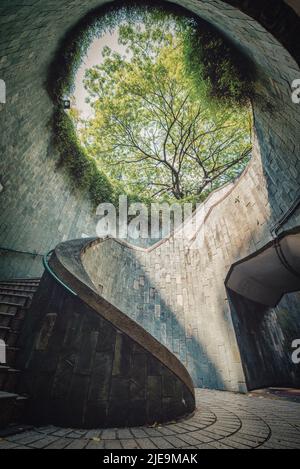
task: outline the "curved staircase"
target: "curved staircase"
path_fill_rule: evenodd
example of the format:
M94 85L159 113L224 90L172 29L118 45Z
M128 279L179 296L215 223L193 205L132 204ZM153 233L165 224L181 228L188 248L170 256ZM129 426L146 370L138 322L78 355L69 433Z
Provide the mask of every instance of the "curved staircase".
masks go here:
M21 372L16 367L17 358L21 348L20 337L20 332L23 326L26 315L31 305L33 296L38 288L40 279L18 279L16 280L0 281L0 340L6 344L5 349L6 361L0 364L0 428L5 428L9 423L14 423L21 420L28 398L18 394L18 389L21 377ZM3 346L1 352L3 352Z
M17 364L12 361L8 364L22 371L17 390L22 395L29 396L24 417L27 423L38 425L52 424L63 426L85 428L148 425L171 421L190 415L195 409L194 387L191 377L181 362L164 346L129 317L101 296L101 292L93 281L92 275L87 273L83 263L83 254L103 241L98 239L81 239L60 244L50 256L44 260L45 272L41 280L15 282L14 286L2 283L3 302L9 303L3 313L3 332L6 338L11 337L9 353L13 356L14 348L20 343L22 350L17 356ZM13 333L21 328L19 322L24 316L24 309L28 308L33 293L38 285L38 289L34 297L17 342L13 341ZM17 286L23 290L16 291ZM5 327L11 327L9 332Z

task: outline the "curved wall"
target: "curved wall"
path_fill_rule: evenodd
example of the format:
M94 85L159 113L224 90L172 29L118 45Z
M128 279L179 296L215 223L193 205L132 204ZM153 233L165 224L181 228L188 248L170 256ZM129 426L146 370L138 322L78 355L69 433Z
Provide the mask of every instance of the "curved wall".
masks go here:
M143 425L151 425L185 417L195 410L195 402L193 394L174 373L150 352L102 316L100 311L96 311L57 283L49 273L45 273L26 320L21 339L22 352L19 356L18 366L22 373L18 391L30 397L25 418L36 425L46 425L53 424L66 427L88 428L123 427Z
M270 228L289 208L298 196L300 175L299 106L292 103L290 86L292 81L300 76L299 64L299 19L290 9L284 10L282 1L267 2L247 1L242 3L234 0L223 2L219 0L183 0L178 2L214 24L241 48L257 66L257 96L253 104L256 130L254 158L247 171L227 198L213 210L203 226L199 242L188 249L172 242L166 243L146 256L140 252L121 253L124 258L120 261L119 247L114 247L117 265L129 259L123 270L127 275L128 265L135 275L128 275L128 283L120 281L120 290L129 315L140 315L139 320L187 363L197 385L245 391L245 379L224 283L226 275L231 264L255 251L271 239ZM0 247L43 253L63 240L94 234L94 216L88 197L71 187L68 177L58 164L59 158L52 145L51 120L53 108L44 86L48 68L63 37L90 9L102 3L96 0L52 1L48 4L41 0L29 5L9 0L3 0L0 9L1 48L0 75L7 83L7 103L0 108L1 144L0 181L4 188L0 195L1 212ZM4 277L39 275L40 269L33 266L31 259L26 262L17 255L13 261L1 256L0 275ZM125 298L129 291L127 286L133 286L132 292L137 294L137 304L147 305L146 309L140 312L129 308ZM143 281L155 299L148 300L147 291L142 302ZM300 225L297 213L290 220L286 228ZM46 45L41 52L41 43Z
M299 306L299 296L291 294L274 309L246 306L242 312L240 302L236 310L229 300L224 282L230 266L238 260L254 252L271 239L270 225L271 211L268 191L264 187L265 177L262 166L259 147L256 141L254 155L249 167L233 187L229 186L226 194L218 201L214 200L208 201L206 215L195 239L188 242L172 238L147 250L133 248L114 240L107 240L85 252L83 259L84 265L95 285L108 300L140 324L173 352L188 369L196 386L239 391L267 385L299 385L299 367L291 362L291 340L298 337L300 330L300 319L295 312ZM249 330L255 331L256 346L263 350L257 359L257 351L249 338ZM255 317L265 321L265 327L260 329L260 322L250 320L254 310ZM299 217L296 213L289 223L299 224ZM232 320L232 313L234 317L235 330Z
M43 1L20 5L18 1L2 0L0 9L0 77L5 80L7 87L7 103L0 106L0 125L1 129L0 150L0 181L3 187L0 197L1 210L0 247L43 254L58 243L67 239L79 237L83 234L94 235L94 214L87 194L80 193L71 184L65 172L59 165L59 157L52 144L51 122L53 107L45 89L48 70L61 40L80 19L93 8L100 6L102 2L98 0L51 1L51 8ZM256 123L261 146L267 188L271 201L271 214L276 216L287 208L293 198L298 175L297 156L299 149L296 136L299 119L297 106L291 104L289 87L291 80L300 75L298 65L274 37L282 41L295 56L299 58L298 40L299 20L292 10L284 9L281 1L275 1L271 11L268 2L240 2L233 0L227 2L206 0L183 0L177 2L213 23L239 45L259 67L257 88L262 98L255 103ZM1 254L0 277L33 276L41 274L41 264L38 257L34 262L32 256ZM269 101L273 102L273 112L271 115ZM273 33L267 33L261 24ZM250 15L242 13L239 8Z

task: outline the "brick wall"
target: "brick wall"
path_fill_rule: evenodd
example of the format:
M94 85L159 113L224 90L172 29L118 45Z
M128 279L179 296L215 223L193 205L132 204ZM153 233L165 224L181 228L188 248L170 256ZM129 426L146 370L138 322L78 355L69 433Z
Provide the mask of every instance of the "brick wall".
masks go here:
M22 372L19 388L20 392L30 396L30 401L27 411L27 421L40 425L51 424L81 428L151 425L160 422L167 422L191 414L195 407L194 396L184 383L152 354L107 321L78 298L72 295L59 285L49 274L45 273L26 320L19 343L22 351L19 355L18 367Z
M49 1L39 0L24 3L8 0L2 0L0 8L0 75L7 83L7 105L0 105L1 137L0 142L0 181L4 188L0 196L1 213L0 246L23 251L44 253L55 246L59 241L79 237L84 233L94 235L94 218L88 195L80 193L73 187L63 169L58 166L59 158L51 143L51 120L53 108L44 86L48 71L59 43L66 33L90 10L101 4L98 0ZM250 13L250 18L236 8L218 0L212 1L185 0L178 2L210 21L236 41L253 60L264 70L267 90L278 99L274 109L282 111L271 118L267 113L261 113L258 125L264 134L265 156L266 161L275 146L278 153L284 154L290 163L289 171L295 171L291 178L295 179L296 150L292 147L298 122L297 110L283 108L282 101L289 105L289 81L299 74L298 68L289 55L271 35L266 33L260 23L264 24L285 43L287 36L292 34L290 14L282 15L282 9L277 11L276 21L268 22L268 16L261 7L254 7L252 2L243 2L242 8ZM24 263L24 256L11 258L1 253L0 276L5 277L39 275L42 270L40 262L32 264L30 255ZM271 186L270 193L277 191L277 174L276 157L272 157L266 170ZM290 191L289 173L280 168L289 183L287 190L283 191L281 207L275 210L284 210L294 195ZM284 142L280 136L284 126ZM234 5L239 2L228 1ZM260 22L253 21L256 16Z
M215 0L187 0L179 2L209 21L231 38L257 66L257 97L253 103L256 132L255 153L248 170L225 200L215 208L202 228L201 244L187 252L185 247L167 242L147 258L141 253L130 254L127 265L122 266L128 255L114 247L116 262L121 262L123 274L128 275L128 282L123 282L117 271L112 273L120 291L113 292L116 302L125 287L123 302L128 312L170 347L186 363L197 385L238 390L245 390L245 380L224 284L225 277L231 264L256 250L270 240L270 228L290 207L299 193L300 168L299 107L291 102L290 91L291 81L300 77L300 70L295 60L299 58L299 32L296 16L291 10L284 10L282 2L273 1L274 9L267 9L268 2L242 1L243 12L233 6L242 3L233 0L226 2ZM24 3L3 0L0 9L0 77L6 80L8 93L7 104L0 107L1 142L0 181L4 188L0 195L1 213L0 246L43 253L52 248L61 240L79 237L84 233L94 235L94 218L87 195L78 192L71 184L63 169L58 166L59 157L53 149L50 123L53 109L44 86L48 69L60 41L68 30L85 14L101 2L94 0L52 1L36 0ZM12 262L1 259L1 276L32 275L35 271L28 260L24 271L22 258L17 258ZM137 302L130 306L129 286L137 296ZM289 227L300 225L297 214L289 220ZM135 304L147 305L146 309L139 312Z

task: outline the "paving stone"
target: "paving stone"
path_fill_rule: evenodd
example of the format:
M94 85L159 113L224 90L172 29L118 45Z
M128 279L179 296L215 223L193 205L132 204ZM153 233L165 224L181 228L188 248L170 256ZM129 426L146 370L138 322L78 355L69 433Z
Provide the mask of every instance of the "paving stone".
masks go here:
M54 429L54 433L50 435L32 430L0 440L0 449L19 448L45 448L53 449L57 448L100 449L176 449L194 448L201 449L247 449L254 448L279 449L300 448L300 433L289 421L289 417L294 420L300 410L300 404L269 400L265 399L262 405L260 399L251 400L245 396L227 393L219 393L203 390L196 390L197 397L202 406L196 413L197 418L206 413L208 409L216 410L217 422L208 430L198 430L183 428L184 422L178 424L162 425L156 428L143 427L83 431L68 429ZM227 422L234 417L236 424L228 426ZM228 410L221 412L217 411L220 405ZM170 431L176 434L167 435ZM60 434L65 436L61 437L55 436ZM227 418L230 413L234 416ZM139 439L136 435L143 435Z
M117 435L119 439L128 439L132 438L132 434L130 430L131 429L127 429L123 428L125 429L121 429L117 431Z
M148 438L138 438L136 441L141 448L142 449L157 449L156 445Z
M52 443L58 440L58 438L56 437L47 436L40 440L30 444L29 446L33 448L40 449L46 448L48 446Z
M91 439L99 437L101 433L101 430L92 430L88 431L84 437L86 439Z
M179 435L179 439L180 439L186 443L190 445L199 445L199 440L193 437L193 433L188 433L186 434L181 434Z
M198 446L198 449L220 449L224 450L225 449L229 449L233 450L233 448L229 446L224 444L224 443L216 441L217 442L212 442L208 444L205 444Z
M227 317L223 300L225 296L224 281L229 266L241 256L246 256L261 243L271 240L268 226L291 207L298 189L299 174L298 155L299 108L292 105L287 88L291 77L299 74L299 68L288 51L279 44L283 43L297 60L298 28L294 34L292 12L282 7L268 12L267 1L256 2L244 1L236 9L224 2L197 2L190 0L185 3L191 9L199 8L199 13L235 39L257 63L259 97L254 99L254 111L259 143L257 153L236 188L206 221L207 240L191 260L189 292L185 294L182 288L185 266L182 251L172 244L167 248L159 247L159 254L153 253L148 264L146 259L142 259L141 265L153 265L160 276L177 288L175 292L167 291L174 315L182 323L182 315L176 304L181 305L188 295L185 323L193 323L202 345L198 348L195 340L186 363L198 386L222 387L214 368L221 369L221 376L227 376L226 387L238 391L241 363L236 367L236 349L231 318ZM1 184L1 203L6 226L1 235L1 244L22 248L25 243L29 247L45 252L64 239L81 237L83 233L94 234L94 219L91 201L85 194L74 190L63 168L58 165L59 156L51 144L52 136L49 121L54 110L44 86L47 77L48 65L53 59L59 37L63 37L66 31L90 10L98 5L98 0L53 1L47 11L37 2L2 0L1 31L5 40L1 46L3 71L9 87L10 102L1 115L1 142L6 154L1 171L5 177ZM152 282L141 267L137 273L133 268L132 280L120 269L123 279L122 288L136 292L140 287L143 296L147 285L149 301L154 302L158 289L155 283L155 272L150 272L154 278ZM20 261L11 262L2 261L1 271L20 275ZM39 258L33 266L31 260L21 263L25 274L32 268L42 270ZM146 313L140 321L155 331L155 318ZM168 343L172 344L178 341L177 327L169 327ZM214 360L207 360L206 350L216 343ZM190 339L188 332L184 331L183 346L185 357ZM127 295L120 292L132 314L136 313ZM269 365L267 372L278 371L279 367ZM268 111L271 100L273 109L280 109L280 113ZM286 227L297 226L294 217ZM19 99L21 85L25 99ZM40 44L48 44L40 54ZM161 313L163 306L154 308ZM165 266L156 257L164 259ZM190 301L196 293L196 301ZM221 206L227 210L223 215ZM284 320L286 314L279 313ZM257 342L258 335L253 334Z
M80 439L84 436L76 431L74 431L68 434L68 438L75 439Z
M147 434L144 430L140 429L133 428L132 427L131 432L135 438L147 438L148 435Z
M216 438L208 437L202 433L202 429L201 431L197 431L192 433L193 438L194 438L200 442L201 443L208 443L214 440Z
M67 435L69 435L73 433L73 430L71 429L61 429L57 431L56 430L53 434L52 432L52 436L63 437Z
M167 436L176 435L176 432L167 426L165 427L160 426L159 429L159 433L162 435Z
M112 430L108 429L102 432L101 437L104 440L114 440L116 437L116 430Z
M85 448L86 449L97 450L104 449L104 441L100 441L98 442L94 441L90 441Z
M145 428L145 434L146 432L148 436L153 437L161 437L162 435L162 434L159 429L153 428Z
M120 440L123 449L138 449L140 448L137 442L133 439L124 439Z
M154 443L157 448L162 449L171 449L175 447L169 442L169 441L162 437L152 437L151 439L153 443Z
M106 440L104 441L105 449L122 449L121 442L118 440Z
M85 448L87 444L87 440L83 439L76 439L72 441L71 441L67 447L65 448L68 449L83 449Z
M18 447L18 444L8 441L7 441L0 439L0 450L3 449L13 449Z
M179 438L180 437L172 436L167 436L164 438L176 448L181 448L185 446L186 446L186 442Z
M30 432L23 432L19 434L11 436L6 438L8 440L7 441L19 443L24 444L28 444L32 441L35 441L44 438L45 436L44 434L32 431L28 431Z
M47 445L47 450L50 449L63 449L67 447L70 443L71 442L72 444L72 440L65 438L61 438L56 441L55 441L48 446Z

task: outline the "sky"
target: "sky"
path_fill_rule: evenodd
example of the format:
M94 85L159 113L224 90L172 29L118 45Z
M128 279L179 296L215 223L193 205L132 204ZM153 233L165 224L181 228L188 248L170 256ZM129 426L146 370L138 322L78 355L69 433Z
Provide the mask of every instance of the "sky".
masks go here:
M118 29L117 29L111 33L106 33L101 37L94 40L90 46L86 55L77 73L75 84L75 90L74 94L76 101L76 108L82 112L82 117L87 118L92 114L92 110L89 105L85 101L88 95L84 87L83 81L85 76L85 70L90 68L103 62L102 53L103 46L107 46L116 51L121 53L125 53L125 47L118 44Z

